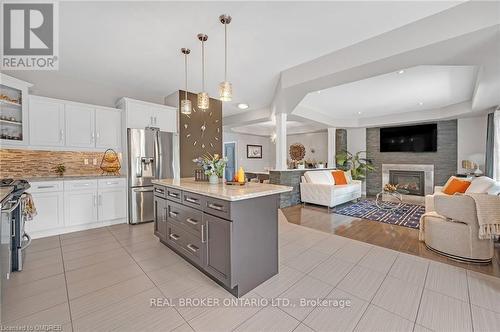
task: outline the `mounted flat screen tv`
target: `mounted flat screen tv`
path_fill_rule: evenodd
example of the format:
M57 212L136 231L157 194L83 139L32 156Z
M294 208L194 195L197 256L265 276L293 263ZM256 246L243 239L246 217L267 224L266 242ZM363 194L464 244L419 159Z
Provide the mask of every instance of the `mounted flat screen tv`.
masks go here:
M380 152L437 152L437 124L426 124L424 125L407 126L380 128Z

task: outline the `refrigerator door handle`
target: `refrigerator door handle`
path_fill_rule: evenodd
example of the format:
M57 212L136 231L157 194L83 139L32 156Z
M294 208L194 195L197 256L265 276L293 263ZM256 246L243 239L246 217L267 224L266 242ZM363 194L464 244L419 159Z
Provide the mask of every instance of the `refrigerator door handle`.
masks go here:
M142 165L142 161L141 157L137 157L136 160L136 177L140 178L141 176L142 178L142 172L143 168Z
M159 132L157 131L156 130L155 137L155 178L158 179L162 178L161 169L161 163L159 150L160 148L159 136Z

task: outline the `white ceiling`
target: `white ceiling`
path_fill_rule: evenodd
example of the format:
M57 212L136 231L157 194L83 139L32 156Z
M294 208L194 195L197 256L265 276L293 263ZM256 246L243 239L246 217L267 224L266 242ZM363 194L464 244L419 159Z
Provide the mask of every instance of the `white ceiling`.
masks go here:
M192 91L200 91L200 47L195 35L200 32L208 33L209 38L206 45L207 65L207 90L214 97L217 93L217 85L223 78L223 27L218 21L218 15L228 13L234 18L229 27L229 78L233 84L235 102L224 104L224 116L246 111L237 110L235 105L240 102L248 103L251 110L268 106L272 100L281 71L317 57L367 39L452 7L460 2L433 1L397 2L305 2L60 2L60 66L58 72L10 72L12 75L35 83L35 90L42 94L82 101L112 104L112 100L127 94L131 97L142 97L157 101L184 86L183 59L179 51L181 47L191 47L189 83ZM109 87L109 96L99 91Z
M255 135L264 136L271 136L275 131L275 121L266 121L248 125L232 127L231 130L233 132ZM324 126L319 125L311 122L305 119L301 121L287 121L287 134L294 134L320 131L324 130Z
M345 119L373 117L432 109L441 108L471 100L475 84L477 70L475 66L419 66L411 68L404 69L404 73L394 72L310 93L301 101L300 105L336 119Z

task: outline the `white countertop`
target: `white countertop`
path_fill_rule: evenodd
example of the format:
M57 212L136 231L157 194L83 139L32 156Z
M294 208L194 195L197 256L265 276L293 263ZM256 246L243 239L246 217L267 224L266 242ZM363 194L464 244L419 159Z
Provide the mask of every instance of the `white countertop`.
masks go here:
M334 170L337 168L333 168L327 167L329 168L313 168L297 169L293 169L275 170L270 170L270 172L283 172L300 171L313 171L330 170Z
M237 201L288 192L292 191L292 187L278 185L257 183L246 183L244 186L220 184L210 184L207 182L195 181L194 178L183 178L179 179L170 179L152 180L153 184L175 188L207 196L229 201Z
M102 174L104 175L73 175L61 176L48 176L32 177L24 178L29 182L52 181L62 181L67 180L65 181L76 180L99 179L103 179L103 178L107 179L114 178L124 178L127 176L123 175L106 175Z

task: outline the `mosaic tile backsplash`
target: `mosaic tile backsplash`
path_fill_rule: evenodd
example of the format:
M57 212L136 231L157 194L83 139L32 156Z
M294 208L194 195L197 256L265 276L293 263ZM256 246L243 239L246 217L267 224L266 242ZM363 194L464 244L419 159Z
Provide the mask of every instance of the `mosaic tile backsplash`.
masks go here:
M19 177L23 177L27 178L34 177L58 176L54 169L58 164L63 164L67 167L64 175L70 175L74 176L83 175L100 175L104 172L98 167L104 154L103 152L86 152L64 151L48 151L36 150L14 149L0 149L0 178ZM92 164L94 158L97 159L97 165ZM84 159L88 159L88 165L84 165Z

